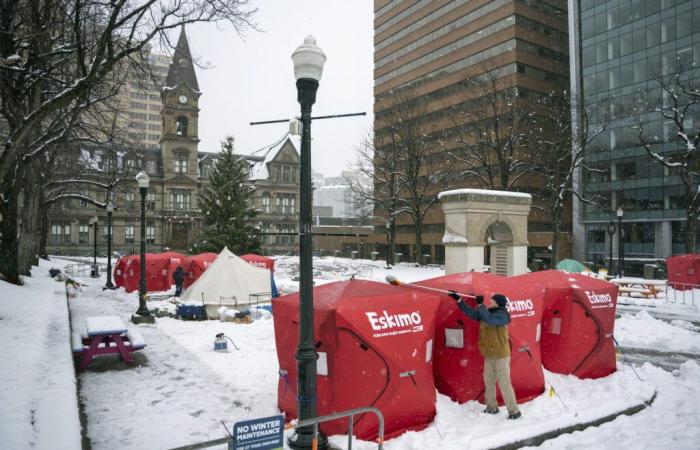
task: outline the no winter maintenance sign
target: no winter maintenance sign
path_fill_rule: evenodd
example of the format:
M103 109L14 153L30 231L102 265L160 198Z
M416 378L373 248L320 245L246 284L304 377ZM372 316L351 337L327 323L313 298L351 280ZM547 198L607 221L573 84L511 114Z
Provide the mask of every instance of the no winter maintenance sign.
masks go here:
M234 429L233 433L235 450L282 450L283 446L283 440L284 420L282 415L238 422L234 425Z

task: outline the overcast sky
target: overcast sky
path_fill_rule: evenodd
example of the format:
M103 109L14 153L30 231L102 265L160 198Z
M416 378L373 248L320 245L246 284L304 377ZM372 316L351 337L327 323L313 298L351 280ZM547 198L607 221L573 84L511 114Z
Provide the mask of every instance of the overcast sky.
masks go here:
M286 124L250 126L248 122L296 117L299 113L291 55L309 33L313 35L327 58L312 115L324 115L367 111L366 117L319 120L312 126L312 169L327 176L336 176L355 159L355 148L371 128L373 119L373 81L372 76L373 2L369 0L251 0L259 10L255 18L261 32L249 30L242 39L230 27L219 31L213 23L187 27L192 56L211 67L196 70L201 91L199 132L201 152L219 150L219 142L227 135L234 135L237 153L249 153L274 142L289 128Z

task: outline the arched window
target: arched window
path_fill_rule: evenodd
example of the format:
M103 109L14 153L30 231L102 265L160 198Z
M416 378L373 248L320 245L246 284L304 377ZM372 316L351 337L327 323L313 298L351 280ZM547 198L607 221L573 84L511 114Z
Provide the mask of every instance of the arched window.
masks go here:
M188 121L186 117L182 116L178 116L176 120L176 135L179 136L187 136Z

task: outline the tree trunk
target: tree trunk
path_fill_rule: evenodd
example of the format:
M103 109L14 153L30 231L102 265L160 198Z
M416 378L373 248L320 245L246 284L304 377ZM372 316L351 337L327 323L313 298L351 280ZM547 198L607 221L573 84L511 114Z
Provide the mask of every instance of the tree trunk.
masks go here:
M40 223L39 192L39 183L32 181L39 179L35 176L36 168L30 167L28 176L24 177L24 183L22 208L20 212L21 222L19 225L18 260L19 270L20 274L30 276L32 265L38 265Z
M17 198L11 194L10 185L12 181L8 180L3 185L2 191L8 201L4 202L0 201L0 213L2 221L0 221L0 228L2 232L0 238L0 276L6 281L15 284L21 284L18 268L17 212Z
M553 225L552 244L552 248L550 268L554 268L559 261L559 248L560 226L560 210L557 208L554 212L553 221Z
M419 265L423 265L422 244L422 219L419 212L414 221L415 229L415 248L416 256L415 260Z

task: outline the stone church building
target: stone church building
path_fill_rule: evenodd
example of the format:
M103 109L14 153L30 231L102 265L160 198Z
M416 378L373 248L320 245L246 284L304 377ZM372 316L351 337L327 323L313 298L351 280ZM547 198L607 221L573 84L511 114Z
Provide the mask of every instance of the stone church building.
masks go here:
M140 195L134 177L141 169L149 175L150 183L146 200L146 252L159 252L167 249L188 252L197 241L203 225L199 203L199 197L208 184L208 177L219 153L202 152L198 150L199 99L201 95L187 38L183 28L160 94L162 126L159 149L135 148L116 151L108 156L103 148L82 150L84 164L88 164L98 177L107 182L122 178L127 180L116 184L112 195L114 206L112 233L112 249L121 254L138 252L140 241ZM248 155L242 155L249 163L251 184L256 187L254 202L258 211L261 230L265 232L296 232L298 220L299 173L299 146L292 137L285 136L279 142ZM99 255L106 254L107 212L83 200L65 199L53 204L49 211L48 252L52 254L77 255L92 255L94 242L94 223L97 218L97 242ZM263 236L264 253L286 253L298 248L296 236ZM106 191L98 189L84 194L101 202L107 197Z

